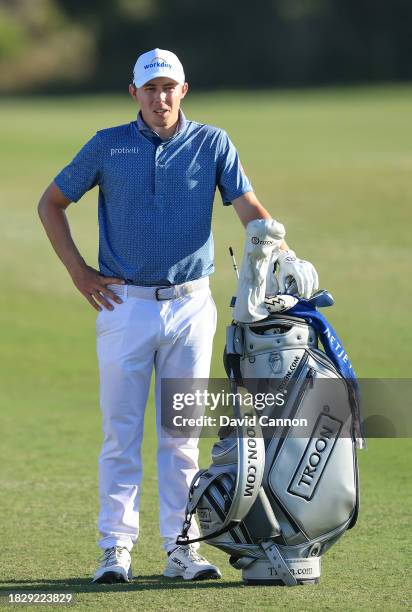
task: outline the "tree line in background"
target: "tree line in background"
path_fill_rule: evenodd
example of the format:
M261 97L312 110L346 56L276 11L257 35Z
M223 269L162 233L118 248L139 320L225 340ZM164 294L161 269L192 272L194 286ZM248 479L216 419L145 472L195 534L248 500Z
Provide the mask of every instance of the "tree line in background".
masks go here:
M130 80L132 67L138 54L155 47L167 48L176 52L184 64L187 77L192 86L199 89L262 87L290 87L365 82L410 80L412 76L412 0L258 0L254 3L249 0L209 0L203 3L192 0L0 0L0 92L23 92L114 91L123 89Z

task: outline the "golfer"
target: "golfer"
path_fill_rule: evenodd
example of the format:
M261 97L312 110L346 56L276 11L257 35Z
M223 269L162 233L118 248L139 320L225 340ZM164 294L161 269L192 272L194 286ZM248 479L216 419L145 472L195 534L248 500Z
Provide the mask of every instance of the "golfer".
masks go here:
M175 547L176 536L181 530L189 485L198 468L198 440L162 436L160 413L161 378L208 378L216 323L216 310L209 288L209 275L214 271L211 227L212 207L217 186L225 206L231 204L245 227L251 220L270 217L255 195L240 163L236 149L223 130L187 119L179 107L188 90L182 65L176 55L169 51L154 49L138 57L129 91L140 110L135 121L97 132L46 189L39 203L39 214L52 245L68 271L76 287L98 313L96 325L104 440L99 461L99 485L100 511L98 521L102 559L94 577L95 582L126 582L132 577L130 552L138 537L142 470L141 451L144 416L152 372L154 368L158 442L157 451L158 484L160 503L160 531L168 557L163 575L191 580L221 577L220 570L197 553L197 546ZM98 204L99 240L99 271L88 266L72 239L65 209L98 184L99 189ZM191 539L200 536L196 526L192 524ZM293 262L288 261L289 274L293 276Z

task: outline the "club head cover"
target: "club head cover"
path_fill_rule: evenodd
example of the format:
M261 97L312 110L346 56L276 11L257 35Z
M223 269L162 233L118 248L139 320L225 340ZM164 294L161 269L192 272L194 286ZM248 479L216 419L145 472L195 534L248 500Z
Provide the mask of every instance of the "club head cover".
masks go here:
M236 301L233 313L234 319L240 322L252 322L264 319L269 315L265 304L266 282L269 264L277 255L273 252L278 252L285 235L285 227L280 223L271 219L252 220L247 226L244 250L237 288Z
M277 294L279 295L265 296L265 305L269 313L272 314L284 312L290 309L297 304L299 300L295 297L291 295L285 294Z

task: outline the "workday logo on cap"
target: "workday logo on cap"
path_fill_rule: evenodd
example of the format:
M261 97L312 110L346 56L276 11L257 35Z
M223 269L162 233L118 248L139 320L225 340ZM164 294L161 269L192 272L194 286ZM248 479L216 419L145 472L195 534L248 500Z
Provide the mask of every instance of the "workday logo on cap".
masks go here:
M165 68L172 69L172 64L168 63L165 59L158 57L154 57L149 64L144 65L145 70L157 68Z
M180 61L176 55L169 51L156 48L139 56L134 68L134 83L136 87L140 87L152 79L158 77L168 77L181 84L184 84L185 78L183 67Z

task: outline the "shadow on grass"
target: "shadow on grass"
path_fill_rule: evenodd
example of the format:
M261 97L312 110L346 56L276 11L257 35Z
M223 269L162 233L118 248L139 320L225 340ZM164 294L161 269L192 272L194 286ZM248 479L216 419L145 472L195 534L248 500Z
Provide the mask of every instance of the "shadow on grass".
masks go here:
M195 589L213 589L238 588L243 585L243 581L228 582L220 580L186 581L180 578L169 579L159 575L145 575L135 577L131 582L118 584L95 584L91 583L90 578L68 579L56 579L50 580L44 579L0 581L0 594L14 591L43 592L47 591L57 593L61 592L84 593L99 593L137 591L148 591L152 590L159 591L163 590L184 589L188 590Z

